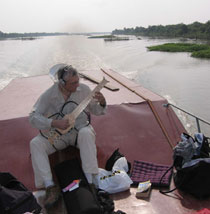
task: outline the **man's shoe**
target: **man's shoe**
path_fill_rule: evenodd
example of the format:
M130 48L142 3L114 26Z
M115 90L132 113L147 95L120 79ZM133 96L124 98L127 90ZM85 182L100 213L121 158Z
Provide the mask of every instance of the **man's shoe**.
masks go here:
M60 189L56 186L50 186L52 187L48 187L46 190L46 197L44 201L44 207L47 209L51 208L60 198L61 196Z

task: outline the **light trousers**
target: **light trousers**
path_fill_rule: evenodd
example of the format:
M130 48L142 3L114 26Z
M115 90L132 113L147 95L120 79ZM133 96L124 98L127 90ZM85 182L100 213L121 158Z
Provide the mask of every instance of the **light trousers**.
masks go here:
M40 135L33 138L30 143L30 149L33 169L34 173L35 181L35 186L38 188L43 188L46 181L53 181L50 165L49 159L48 155L53 154L57 150L61 150L71 145L75 145L76 137L77 136L76 131L72 130L70 133L65 136L64 140L60 140L54 143L56 149L53 147L47 139ZM95 142L95 132L90 124L88 126L81 128L78 133L77 142L77 146L80 151L80 156L84 173L98 174L98 169L97 154Z

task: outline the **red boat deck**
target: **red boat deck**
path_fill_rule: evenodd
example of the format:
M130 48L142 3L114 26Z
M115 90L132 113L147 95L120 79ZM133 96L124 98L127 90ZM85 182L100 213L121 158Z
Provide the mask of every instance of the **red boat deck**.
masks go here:
M111 91L105 88L101 90L106 97L108 105L107 112L104 116L92 116L92 124L97 134L96 142L98 153L99 167L104 168L106 161L115 149L118 147L132 165L134 160L141 160L161 164L172 164L172 148L180 139L180 135L184 130L184 128L171 108L166 108L162 105L167 102L165 99L138 85L110 70L100 70L92 72L88 71L88 75L91 75L100 80L104 77L110 81L110 84L118 88L118 91ZM33 182L33 174L30 157L29 148L29 141L39 132L30 126L28 119L28 115L32 107L39 95L49 87L53 83L48 76L39 76L35 77L23 78L13 80L9 85L0 92L0 98L1 102L0 111L0 132L1 130L0 143L1 147L0 154L0 171L9 171L20 180L31 190L35 190ZM167 213L191 213L195 210L199 210L205 207L210 207L209 201L199 201L189 196L177 191L171 194L172 197L162 195L157 189L153 189L150 198L147 200L136 199L135 194L136 188L132 187L128 191L112 195L115 203L115 208L123 211L129 214L133 213L138 214ZM81 79L93 89L96 85L88 80Z

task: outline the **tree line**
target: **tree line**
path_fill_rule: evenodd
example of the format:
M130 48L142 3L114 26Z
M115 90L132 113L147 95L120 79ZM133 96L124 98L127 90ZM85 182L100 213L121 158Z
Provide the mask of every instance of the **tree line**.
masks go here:
M4 39L9 38L16 38L20 37L24 38L25 37L36 37L47 36L51 36L66 35L70 35L67 33L44 33L46 32L40 33L4 33L0 31L0 38L2 39L6 38Z
M182 23L180 24L162 26L164 25L156 25L150 26L147 28L142 27L128 28L120 29L116 29L111 33L113 34L134 35L146 36L155 37L172 37L170 38L177 37L181 37L193 39L203 39L210 40L210 20L205 23L196 22L187 25Z

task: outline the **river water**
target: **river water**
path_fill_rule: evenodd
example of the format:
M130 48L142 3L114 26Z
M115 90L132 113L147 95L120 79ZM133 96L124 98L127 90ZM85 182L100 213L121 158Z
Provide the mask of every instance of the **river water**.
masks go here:
M50 67L57 63L66 63L71 64L80 70L93 69L97 69L101 67L110 68L119 73L140 84L158 94L168 99L168 101L210 122L210 101L209 97L210 85L210 60L192 58L189 53L177 53L149 52L146 47L152 45L160 44L168 42L180 42L179 39L155 39L143 38L140 40L135 37L131 37L130 41L124 41L106 42L102 39L88 39L87 36L77 35L72 36L45 37L34 40L4 40L0 41L0 89L4 88L11 80L17 77L23 77L39 75L48 73ZM188 128L194 131L195 125L191 117L178 113ZM210 129L201 124L203 133L210 135Z

